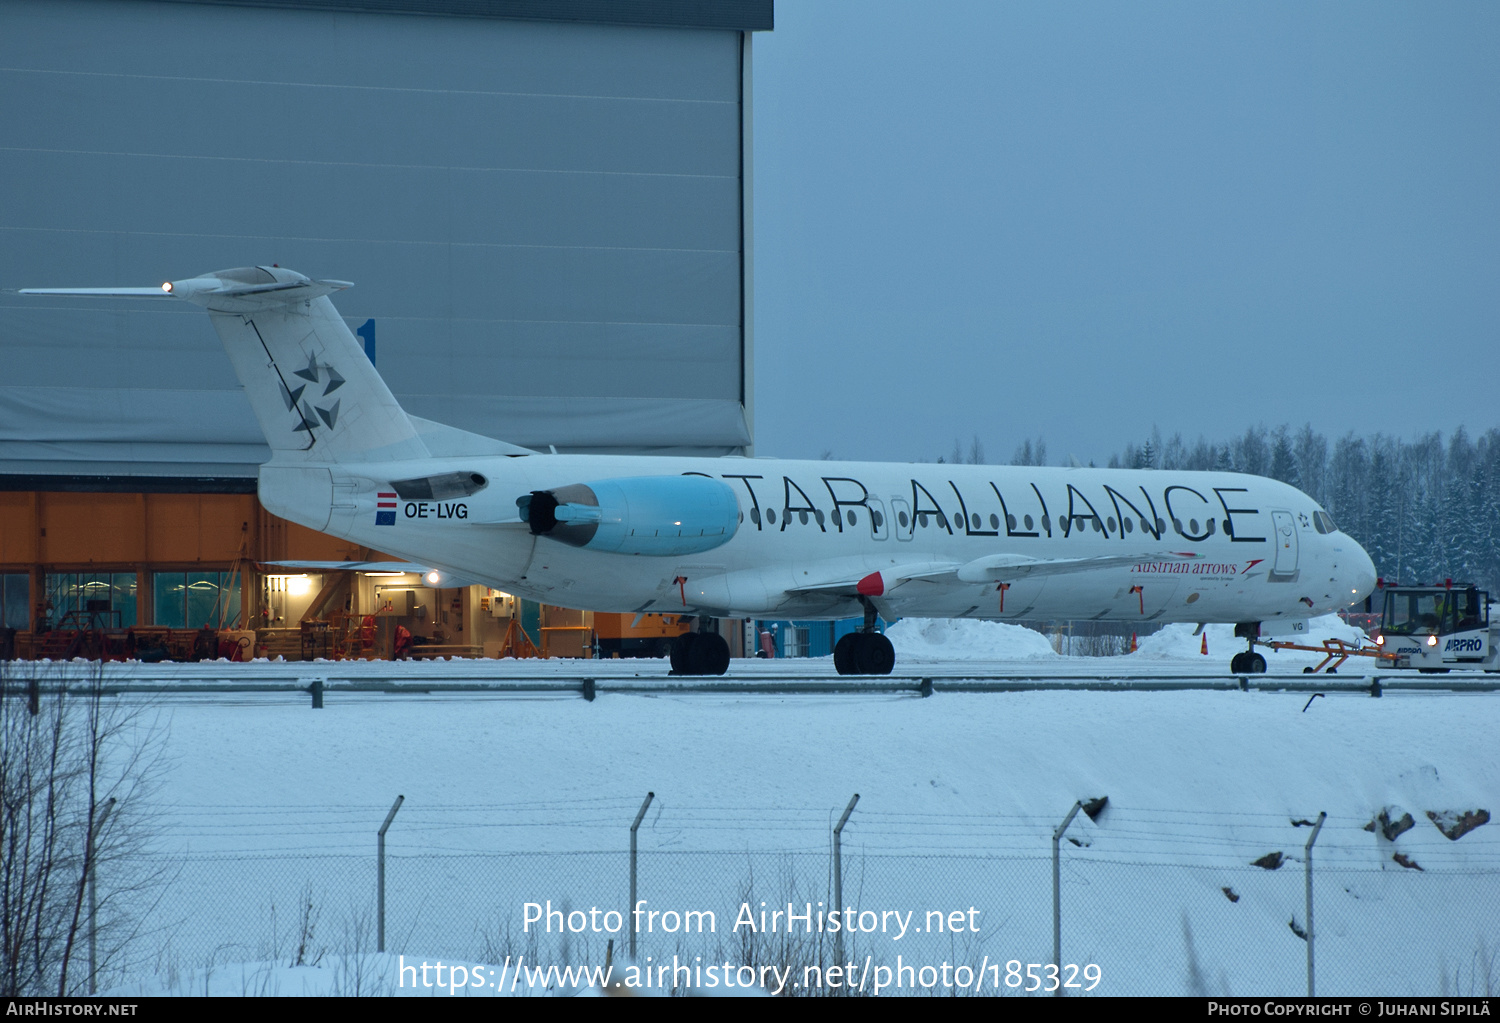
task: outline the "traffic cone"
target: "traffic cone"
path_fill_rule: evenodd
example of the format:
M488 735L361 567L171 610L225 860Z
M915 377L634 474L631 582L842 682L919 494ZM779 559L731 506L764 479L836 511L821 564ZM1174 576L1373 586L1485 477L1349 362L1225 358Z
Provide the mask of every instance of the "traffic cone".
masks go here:
M1137 635L1133 632L1129 652L1133 653L1137 652L1138 648Z
M1205 631L1202 635L1201 654L1207 655L1208 653L1207 635Z

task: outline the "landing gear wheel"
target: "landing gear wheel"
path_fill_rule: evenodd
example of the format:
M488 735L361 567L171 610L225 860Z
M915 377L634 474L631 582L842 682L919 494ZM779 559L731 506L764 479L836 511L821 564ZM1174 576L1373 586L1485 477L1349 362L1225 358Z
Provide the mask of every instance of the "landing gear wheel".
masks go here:
M1267 668L1267 664L1264 657L1258 653L1250 653L1248 656L1248 662L1247 666L1250 673L1257 674L1262 674L1266 672Z
M1236 674L1248 674L1249 670L1245 662L1249 655L1244 651L1233 656L1230 663L1231 673Z
M894 649L889 640L881 633L850 633L841 638L835 646L834 655L836 671L841 675L889 675L893 669L895 661Z
M674 640L671 648L670 659L672 674L692 676L713 675L724 675L730 665L730 655L727 642L720 636L714 633L685 633Z
M854 651L858 645L858 633L848 633L838 639L834 647L833 656L836 672L840 675L848 675L856 673L854 666Z
M715 633L700 633L693 654L695 674L721 676L726 673L730 664L730 652L726 639Z
M671 641L669 656L671 673L681 675L694 674L690 667L694 660L694 653L697 646L698 634L690 632L679 635Z
M865 674L878 675L889 675L894 668L895 656L893 646L885 635L878 633L865 634L866 641L862 666Z

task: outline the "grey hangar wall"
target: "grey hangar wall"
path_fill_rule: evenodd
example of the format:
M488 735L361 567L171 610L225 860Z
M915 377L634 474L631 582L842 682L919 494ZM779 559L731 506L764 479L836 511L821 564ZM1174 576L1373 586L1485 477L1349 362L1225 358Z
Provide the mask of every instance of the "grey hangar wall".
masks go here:
M733 453L752 444L750 37L771 24L771 2L435 0L209 3L166 0L0 0L0 287L147 285L226 267L272 263L357 284L334 299L352 329L374 319L378 368L410 413L541 450ZM268 453L208 317L185 303L35 298L0 293L0 477L36 490L48 478L251 480Z

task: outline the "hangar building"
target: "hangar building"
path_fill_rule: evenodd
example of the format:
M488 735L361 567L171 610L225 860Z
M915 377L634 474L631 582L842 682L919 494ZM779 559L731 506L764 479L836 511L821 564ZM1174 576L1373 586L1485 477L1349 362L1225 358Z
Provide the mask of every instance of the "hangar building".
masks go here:
M773 0L0 0L0 288L151 284L227 267L272 263L357 284L335 300L404 407L416 415L541 450L736 453L752 446L751 38L773 26ZM269 455L217 337L200 311L170 303L0 296L0 625L29 633L42 613L53 623L97 612L121 628L296 624L311 604L371 610L377 580L358 580L340 600L334 580L268 576L254 566L269 560L358 558L370 553L270 517L253 497L256 466ZM498 593L420 593L379 603L422 609L412 626L475 652L505 600Z

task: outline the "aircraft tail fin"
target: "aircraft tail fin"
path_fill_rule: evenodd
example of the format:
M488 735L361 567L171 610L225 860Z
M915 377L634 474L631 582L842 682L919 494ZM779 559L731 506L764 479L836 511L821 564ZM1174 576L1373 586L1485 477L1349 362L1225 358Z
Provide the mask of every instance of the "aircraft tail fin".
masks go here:
M351 285L337 281L315 281L280 267L252 267L224 271L172 284L172 295L206 307L277 461L349 462L426 457L429 453L416 426L404 412L329 299L328 294Z

